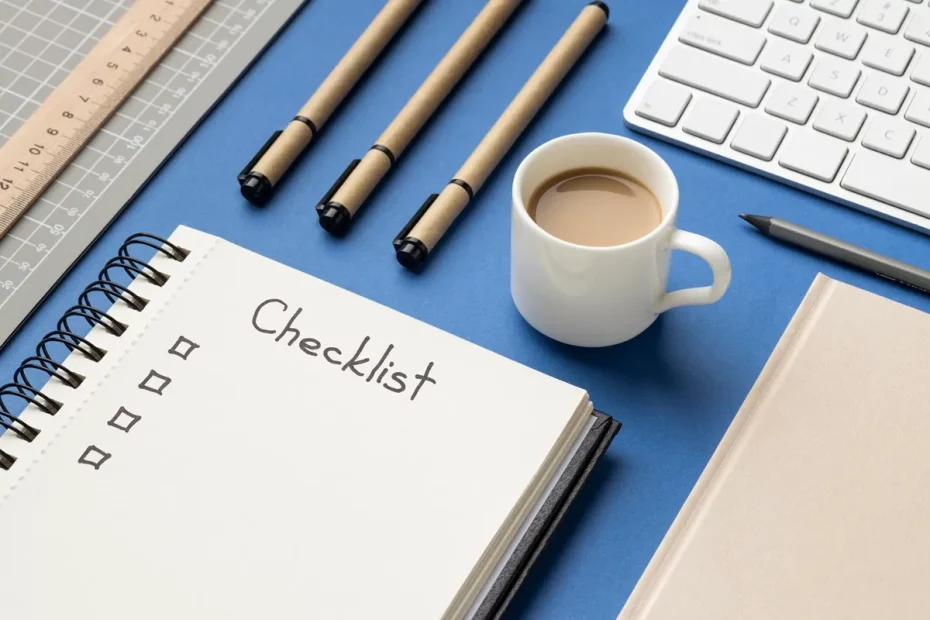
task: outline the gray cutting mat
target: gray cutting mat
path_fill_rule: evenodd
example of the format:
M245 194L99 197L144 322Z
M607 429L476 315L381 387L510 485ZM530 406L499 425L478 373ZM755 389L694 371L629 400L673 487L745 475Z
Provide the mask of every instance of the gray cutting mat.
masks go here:
M306 0L216 0L102 129L0 243L0 343L4 343L99 234ZM0 0L0 147L36 109L131 4L131 0Z

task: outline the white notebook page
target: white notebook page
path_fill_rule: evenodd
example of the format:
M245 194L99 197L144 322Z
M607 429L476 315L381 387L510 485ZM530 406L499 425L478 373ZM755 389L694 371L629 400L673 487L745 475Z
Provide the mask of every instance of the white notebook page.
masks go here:
M49 386L66 405L50 423L43 413L28 412L29 420L48 428L28 450L9 433L0 439L0 448L23 456L9 472L0 472L0 531L18 534L4 537L0 550L6 567L0 588L5 616L24 620L72 617L102 620L185 618L440 618L561 437L571 439L584 422L584 392L395 312L213 237L182 227L171 239L192 252L163 289L142 286L152 301L143 313L118 312L131 328L120 338L95 336L110 352L98 366L85 361L78 369L89 377L78 390ZM298 308L303 309L292 324L302 333L290 347L291 332L275 340ZM344 368L365 342L357 358L371 361ZM382 367L367 379L391 344Z

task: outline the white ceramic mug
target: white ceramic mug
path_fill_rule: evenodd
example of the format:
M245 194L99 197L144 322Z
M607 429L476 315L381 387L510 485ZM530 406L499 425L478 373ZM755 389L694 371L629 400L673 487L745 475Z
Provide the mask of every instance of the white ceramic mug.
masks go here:
M731 280L730 261L722 247L708 238L675 228L679 199L677 180L667 163L652 150L630 139L609 134L586 133L565 136L546 143L534 150L519 166L513 184L511 259L511 293L519 312L535 328L549 337L568 344L591 347L608 346L629 340L647 329L661 313L678 306L711 304L721 299ZM654 193L662 209L661 224L647 235L629 243L608 247L583 246L561 240L540 228L527 212L526 206L534 190L551 177L568 170L587 167L608 168L624 173L640 181ZM709 264L713 272L712 286L666 292L672 250L682 250L699 256Z

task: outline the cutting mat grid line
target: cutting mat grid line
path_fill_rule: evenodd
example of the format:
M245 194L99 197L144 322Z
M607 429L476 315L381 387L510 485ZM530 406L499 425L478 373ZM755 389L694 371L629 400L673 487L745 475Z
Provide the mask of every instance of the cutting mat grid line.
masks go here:
M201 18L177 44L72 163L0 243L0 310L15 295L107 190L194 93L216 67L273 4L270 0L214 1ZM109 0L0 0L0 5L16 9L13 16L0 25L0 147L34 111L132 3Z
M54 73L53 71L41 81L38 86L34 88L32 92L26 95L25 92L21 95L24 100L22 104L12 113L11 118L6 121L0 128L5 128L7 123L14 118L22 118L21 112L27 104L32 103L41 104L34 99L39 92L44 86L48 86L49 79ZM20 73L20 77L31 77L30 71L39 60L42 54L48 51L50 44L46 44L42 51L36 56L30 60ZM97 41L91 33L84 33L79 44L77 49L79 49L89 41ZM111 16L118 8L123 8L115 4L101 21L111 24L113 22L107 22L107 18ZM67 25L53 22L60 27L71 29L71 24ZM64 60L55 67L56 71L63 68ZM72 24L83 12L77 12L72 20ZM15 95L18 94L6 88L3 89L7 92ZM9 4L8 0L0 0L0 3L5 3ZM81 34L80 30L73 29L77 33ZM40 20L35 27L42 23ZM10 54L15 53L12 48ZM0 67L4 63L0 60Z
M77 165L79 169L83 168L84 173L75 186L70 185L61 181L60 179L56 179L53 183L65 187L68 191L62 200L67 201L72 194L76 192L88 198L93 197L84 192L76 188L84 183L92 170L98 166L102 160L105 154L108 154L110 150L117 144L120 139L135 144L132 140L123 135L132 125L130 122L126 127L121 134L117 134L105 127L100 130L103 134L115 137L117 139L100 155L99 155L92 165L90 169ZM34 248L38 247L32 242L32 235L31 235L25 239L17 250L18 251L22 249L28 245ZM139 111L139 113L133 118L129 119L134 122L139 122L140 116L144 110L144 108ZM41 223L44 226L48 227L47 220L54 212L50 212ZM164 86L159 86L151 80L145 80L148 82L156 85L162 92L167 88ZM169 68L176 74L182 74L188 77L191 75L180 71ZM215 27L213 33L211 33L211 38L218 31L219 27ZM114 179L125 169L125 165L121 170L114 175ZM135 155L127 159L126 164L131 163L132 159ZM77 222L83 214L77 214ZM200 44L201 49L206 43L206 41ZM64 208L59 204L54 205L59 208ZM38 229L40 228L33 229L33 235ZM154 135L157 131L157 127L152 133ZM9 258L11 259L15 257L15 253ZM0 301L0 308L4 304ZM0 268L0 274L2 274L2 268ZM107 21L104 17L103 22ZM240 0L240 5L243 0ZM26 274L27 279L29 274ZM113 9L117 8L115 5ZM54 232L57 229L53 229ZM20 263L20 269L22 268Z

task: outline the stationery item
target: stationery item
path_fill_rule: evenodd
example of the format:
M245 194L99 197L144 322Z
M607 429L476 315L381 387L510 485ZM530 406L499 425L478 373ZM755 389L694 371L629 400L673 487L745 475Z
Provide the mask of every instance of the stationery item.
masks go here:
M782 620L788 618L860 619L875 618L918 619L925 617L930 598L925 584L930 562L930 536L927 529L930 433L927 417L930 387L925 374L930 365L930 318L927 314L819 275L621 613L620 620Z
M389 0L382 9L284 130L275 131L268 140L237 177L242 195L250 202L258 206L264 206L273 196L275 185L279 182L363 76L397 34L423 0Z
M397 259L406 268L415 271L422 269L429 254L458 216L465 208L522 133L606 24L609 17L609 7L598 0L587 5L523 87L497 121L442 192L429 197L393 241Z
M517 308L529 324L549 337L572 345L593 347L613 345L630 339L647 329L661 313L679 306L712 304L719 300L728 288L731 277L730 263L726 253L714 240L675 228L680 198L677 180L666 162L650 149L632 140L610 134L586 133L557 138L537 148L519 166L513 182L511 255L511 293ZM538 188L554 177L579 168L611 169L638 181L656 198L661 209L661 221L653 230L627 243L605 247L593 247L563 240L542 229L527 212L527 204ZM713 273L713 285L666 292L672 250L680 250L696 255L707 262Z
M922 87L930 85L930 54L923 53L930 44L930 20L923 8L905 0L813 0L804 3L779 0L689 0L624 109L625 122L634 129L842 204L930 235L930 210L924 189L930 185L930 141L921 135L930 124L930 95Z
M527 213L541 229L563 240L580 245L603 247L625 244L645 236L660 224L662 216L661 208L655 195L639 181L620 172L605 168L580 168L562 172L546 180L535 190L526 206Z
M489 0L485 6L363 158L353 160L337 181L316 206L320 224L328 232L341 236L347 232L354 216L377 186L473 64L506 24L523 0Z
M930 271L917 267L820 233L778 218L741 214L740 217L751 224L765 235L854 267L918 290L925 293L930 293Z
M119 19L100 41L45 101L0 149L0 236L4 236L143 79L208 6L211 0L192 0L178 4L164 0L137 0Z
M617 423L594 410L586 393L401 314L204 233L181 227L168 240L134 234L67 312L0 393L0 531L18 533L5 539L3 585L4 613L13 618L159 619L177 616L239 620L267 617L424 620L497 619L584 479L617 430ZM30 403L16 418L8 411L22 399ZM156 248L154 259L142 261L144 247ZM76 330L86 323L95 325L88 335Z
M0 171L2 179L17 179L39 166L56 171L57 177L0 242L0 344L5 342L76 260L149 179L302 5L305 0L237 0L235 7L225 2L212 2L144 78L139 78L138 69L120 62L121 50L106 50L99 37L112 43L118 37L140 38L143 48L128 48L138 53L154 41L163 43L173 27L164 11L191 10L186 6L202 6L204 2L136 2L128 9L122 4L100 0L80 13L58 2L6 3L1 11L8 26L0 32L0 45L7 45L3 102L0 108L0 161L13 161L15 177ZM107 86L114 77L124 86L130 78L140 83L93 136L68 133L79 123L100 123L102 114L83 118L77 112L96 104L107 110L117 95L92 81L99 78ZM49 155L56 146L90 138L70 162ZM17 182L9 190L0 190L0 204L10 206L11 191L21 193L34 186ZM24 154L19 133L39 124L41 139L26 143ZM125 30L131 15L139 19L137 28ZM53 84L70 73L55 90L41 84ZM152 50L135 59L149 63ZM26 25L34 31L34 36L15 29ZM109 27L119 21L121 32ZM47 40L37 46L35 35ZM107 62L120 65L118 69L106 66ZM151 6L155 12L141 12ZM42 106L30 115L36 104Z

